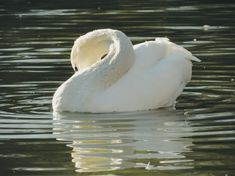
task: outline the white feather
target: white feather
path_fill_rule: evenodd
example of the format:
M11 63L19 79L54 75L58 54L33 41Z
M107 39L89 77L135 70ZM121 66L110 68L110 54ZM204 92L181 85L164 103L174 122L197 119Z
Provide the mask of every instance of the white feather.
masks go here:
M201 61L195 57L188 51L182 47L171 42L166 38L156 38L155 41L149 41L142 43L133 46L131 42L125 34L117 30L103 29L101 30L96 30L78 38L75 42L71 52L71 61L73 68L77 67L79 71L61 85L54 94L53 101L53 107L54 111L66 111L89 112L97 113L98 112L115 112L132 111L154 109L164 107L173 106L177 97L181 94L185 86L191 80L192 65L191 60L196 61ZM108 54L102 60L100 59L104 54Z

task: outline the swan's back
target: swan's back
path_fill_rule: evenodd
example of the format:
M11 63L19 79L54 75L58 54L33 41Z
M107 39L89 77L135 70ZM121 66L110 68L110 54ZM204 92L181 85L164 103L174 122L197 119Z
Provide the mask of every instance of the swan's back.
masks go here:
M145 42L134 46L135 54L136 58L135 63L126 75L125 75L117 82L96 96L95 104L99 104L99 109L105 112L112 108L115 111L126 111L141 110L154 109L162 107L172 106L175 102L176 98L179 96L186 84L190 81L191 77L192 65L190 57L192 56L191 53L175 44L170 42L167 38L163 38L153 41Z
M142 43L135 45L134 44L135 58L135 64L133 68L131 69L135 70L135 68L138 73L139 71L140 70L144 70L161 60L165 55L167 50L167 46L166 43L162 42L160 43L153 41L150 41Z

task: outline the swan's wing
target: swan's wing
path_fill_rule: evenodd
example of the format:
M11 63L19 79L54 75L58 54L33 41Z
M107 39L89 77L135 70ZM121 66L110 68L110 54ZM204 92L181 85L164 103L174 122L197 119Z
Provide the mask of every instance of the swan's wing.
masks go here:
M167 45L163 42L149 41L147 41L136 45L134 45L135 59L136 57L135 63L133 67L134 70L138 70L138 72L142 70L145 70L158 62L165 57L167 49Z
M160 44L165 44L166 48L167 46L167 51L168 55L170 52L170 54L172 53L177 55L180 54L184 57L181 58L185 58L188 59L192 61L201 62L201 60L196 57L192 55L192 53L187 50L183 47L172 42L167 38L158 37L160 38L155 38L155 41Z
M136 57L135 63L132 69L134 71L132 72L137 72L144 71L149 68L155 66L163 59L170 57L181 59L185 59L187 60L200 62L200 59L192 55L193 54L181 46L171 42L168 38L160 37L155 39L155 41L148 41L135 45L134 44L135 59Z

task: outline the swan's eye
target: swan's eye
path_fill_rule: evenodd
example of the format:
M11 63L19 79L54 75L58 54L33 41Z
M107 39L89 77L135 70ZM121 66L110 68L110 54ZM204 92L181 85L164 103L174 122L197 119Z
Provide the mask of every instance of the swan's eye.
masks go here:
M105 57L106 57L107 54L104 54L101 58L101 60Z
M75 65L74 70L77 71L78 71L78 69Z

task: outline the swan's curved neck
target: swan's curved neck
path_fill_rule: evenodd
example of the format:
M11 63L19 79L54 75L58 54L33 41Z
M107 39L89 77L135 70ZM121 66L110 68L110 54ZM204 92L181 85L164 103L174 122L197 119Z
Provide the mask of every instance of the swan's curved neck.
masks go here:
M71 56L71 61L73 68L77 67L78 69L83 70L80 72L87 72L88 76L90 71L91 77L96 77L91 81L97 81L98 84L103 85L110 85L117 80L128 71L133 64L135 57L133 46L131 42L125 34L120 31L108 29L103 30L96 30L85 35L81 37L76 40L72 49ZM101 58L105 55L106 55L102 60Z

